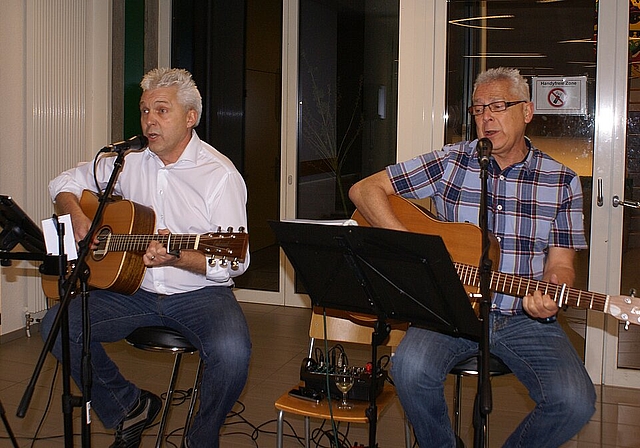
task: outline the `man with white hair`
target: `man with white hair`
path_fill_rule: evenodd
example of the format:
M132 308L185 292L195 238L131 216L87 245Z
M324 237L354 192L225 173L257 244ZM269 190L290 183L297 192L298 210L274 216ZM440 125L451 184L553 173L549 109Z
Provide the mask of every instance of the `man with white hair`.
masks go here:
M582 218L582 194L579 176L538 149L525 135L526 127L534 115L527 82L516 69L497 68L481 73L476 80L469 113L475 118L478 137L490 139L493 148L487 169L488 199L488 227L499 243L501 264L492 268L500 272L552 283L571 285L575 278L574 261L576 250L586 249ZM559 310L554 300L544 291L536 290L522 298L493 293L489 318L491 353L501 359L527 388L536 405L505 442L505 447L557 447L573 437L589 420L595 409L595 390L582 362L555 317ZM478 223L481 186L478 140L457 143L389 167L355 184L350 191L350 197L365 219L375 226L407 231L406 227L393 211L387 196L394 195L417 199L431 197L441 221ZM456 440L449 419L444 393L444 381L453 367L477 354L478 342L412 326L400 344L393 361L392 374L402 406L412 424L420 447L455 447L462 442Z
M143 255L146 271L140 288L131 295L105 290L92 291L89 302L91 326L92 406L105 426L117 430L112 448L136 447L140 445L143 430L152 424L161 407L161 399L152 393L140 389L122 376L118 368L105 352L101 343L122 340L139 326L165 326L179 331L196 347L204 365L200 394L200 407L186 438L189 447L219 447L219 430L246 383L251 347L248 325L232 291L233 279L248 269L249 257L233 269L231 263L209 263L204 253L196 250L172 251L159 241L152 240ZM179 69L159 68L146 73L141 83L140 116L142 131L148 139L148 149L129 153L115 185L114 193L126 199L151 208L156 213L156 233L206 234L221 228L247 229L246 188L243 178L228 158L200 139L194 130L201 118L202 108L201 96L189 72ZM96 164L86 163L62 173L49 184L51 196L60 211L71 215L75 239L80 242L90 229L91 222L78 202L83 190L96 191L105 187L113 170L114 154L106 154ZM81 300L72 300L69 306L72 376L79 385L81 380L82 326ZM43 335L46 339L58 306L49 311L43 321ZM59 337L52 353L60 359L61 351Z

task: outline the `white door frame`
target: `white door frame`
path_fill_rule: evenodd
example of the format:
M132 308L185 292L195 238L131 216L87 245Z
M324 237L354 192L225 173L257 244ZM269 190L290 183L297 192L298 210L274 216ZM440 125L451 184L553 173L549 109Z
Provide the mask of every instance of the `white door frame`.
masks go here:
M627 114L629 12L628 2L613 0L599 0L597 48L596 96L594 155L592 230L589 289L613 295L620 294L620 277L622 261L623 207L612 207L613 195L624 197ZM617 369L618 331L618 321L610 316L590 312L587 321L586 345L587 349L585 363L594 382L616 386L640 388L640 370ZM598 183L602 185L602 206L598 205Z

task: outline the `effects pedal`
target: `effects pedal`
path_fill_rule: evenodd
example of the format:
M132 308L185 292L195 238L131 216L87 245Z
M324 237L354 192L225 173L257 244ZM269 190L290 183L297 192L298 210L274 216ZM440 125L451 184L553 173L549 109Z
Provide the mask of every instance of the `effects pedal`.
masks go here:
M317 364L308 358L303 360L300 372L300 380L304 382L305 388L327 394L327 375L332 376L338 372L330 366ZM357 369L353 374L353 385L347 396L348 399L363 401L370 401L371 384L373 373L370 364L366 367ZM387 371L379 368L376 377L376 397L382 392L388 375ZM332 397L340 398L342 395L332 379L329 383L329 392Z

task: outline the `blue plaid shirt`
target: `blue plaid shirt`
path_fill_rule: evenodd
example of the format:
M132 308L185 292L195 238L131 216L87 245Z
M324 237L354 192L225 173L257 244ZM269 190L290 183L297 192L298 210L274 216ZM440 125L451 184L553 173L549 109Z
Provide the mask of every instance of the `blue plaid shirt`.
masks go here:
M582 193L580 180L576 173L535 148L527 138L529 152L523 161L501 170L493 158L489 164L487 186L488 228L499 241L501 257L499 271L535 280L542 278L546 254L550 246L578 249L587 249L583 225ZM397 194L406 198L422 199L429 197L434 201L439 219L445 221L479 224L479 208L481 193L480 167L476 152L477 140L446 145L442 150L424 154L413 159L387 167L387 172ZM491 308L504 314L515 314L522 311L521 299L501 294L494 294Z

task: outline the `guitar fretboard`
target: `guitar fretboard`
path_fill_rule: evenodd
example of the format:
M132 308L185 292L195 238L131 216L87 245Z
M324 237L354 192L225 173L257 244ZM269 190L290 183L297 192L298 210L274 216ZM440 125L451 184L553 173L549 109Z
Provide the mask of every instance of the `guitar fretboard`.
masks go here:
M137 235L111 234L105 240L100 242L99 249L103 249L106 251L134 251L141 252L145 251L152 240L158 241L167 247L171 251L187 249L197 250L199 245L200 235L187 234L151 235Z
M542 281L528 279L509 274L492 271L490 279L490 290L518 297L522 297L537 290L549 295L555 300L559 307L568 306L585 309L591 309L607 313L610 295L590 292ZM479 268L466 264L454 262L456 270L463 284L476 287L480 286Z

